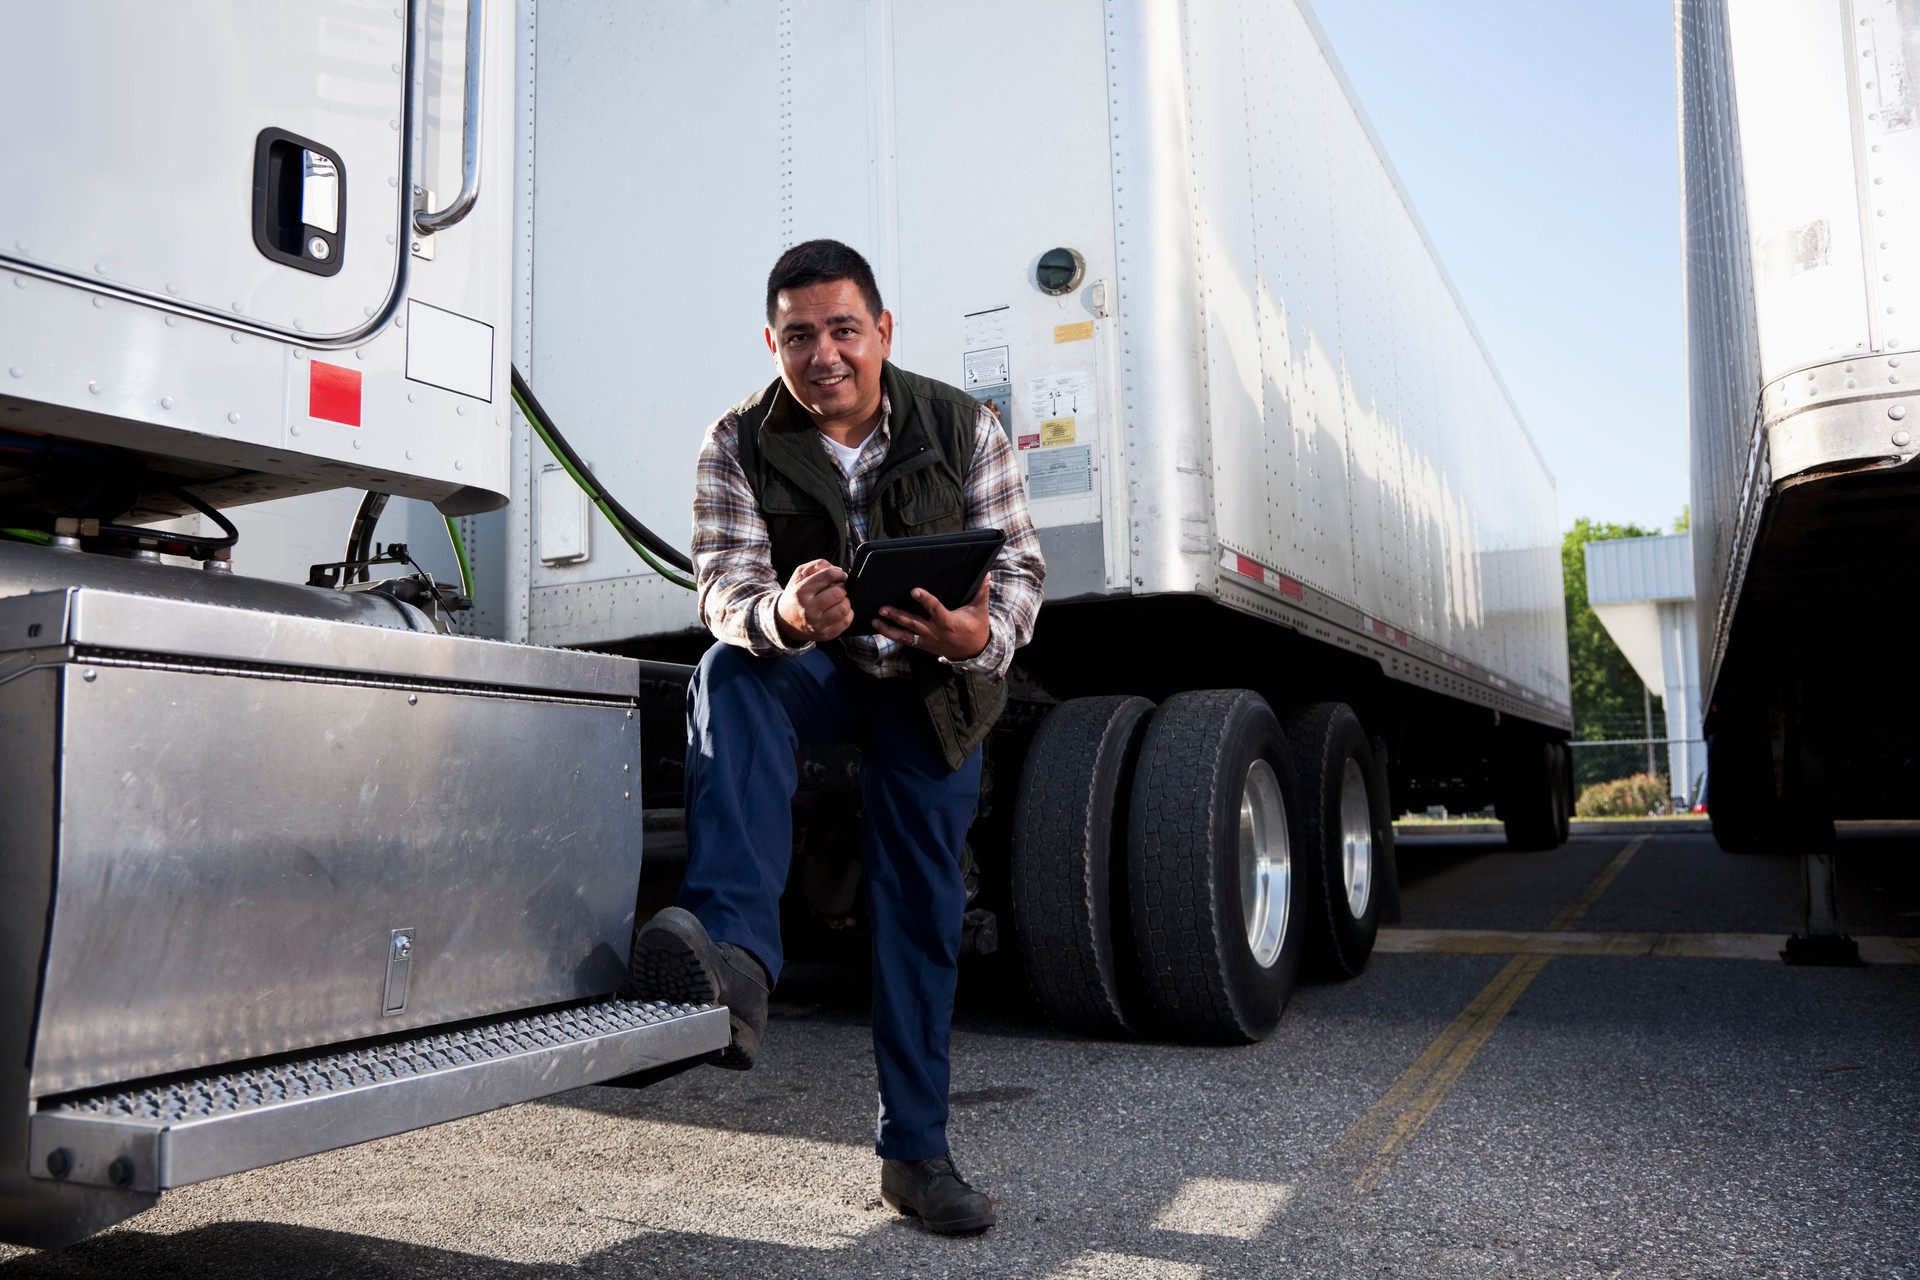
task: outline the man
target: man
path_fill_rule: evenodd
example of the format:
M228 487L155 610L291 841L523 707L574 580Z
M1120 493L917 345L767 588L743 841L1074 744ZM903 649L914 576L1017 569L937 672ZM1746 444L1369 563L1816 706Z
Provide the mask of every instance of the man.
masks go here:
M1013 450L993 414L962 391L889 364L893 323L864 258L840 242L816 239L786 251L767 281L765 338L780 375L709 428L698 463L693 554L702 620L716 637L690 684L686 800L689 863L678 905L660 912L635 935L632 988L641 996L727 1004L734 1035L718 1066L751 1068L765 1027L767 994L782 965L777 903L788 876L796 745L852 741L862 749L863 865L872 936L873 1038L881 1104L876 1136L883 1199L941 1233L974 1232L994 1224L992 1202L955 1172L945 1139L951 1022L965 901L960 856L979 792L982 742L1005 704L1004 676L1013 652L1029 639L1045 573ZM926 590L913 593L920 610L883 609L873 636L841 637L853 621L844 567L864 539L945 532L967 527L999 527L1007 540L974 600L950 611Z

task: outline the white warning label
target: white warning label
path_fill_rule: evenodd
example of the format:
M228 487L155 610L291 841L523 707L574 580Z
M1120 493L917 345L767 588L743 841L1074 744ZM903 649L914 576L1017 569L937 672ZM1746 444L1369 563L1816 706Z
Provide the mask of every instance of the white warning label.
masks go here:
M981 350L965 352L963 360L964 388L970 391L986 387L1009 383L1009 346L1000 346Z

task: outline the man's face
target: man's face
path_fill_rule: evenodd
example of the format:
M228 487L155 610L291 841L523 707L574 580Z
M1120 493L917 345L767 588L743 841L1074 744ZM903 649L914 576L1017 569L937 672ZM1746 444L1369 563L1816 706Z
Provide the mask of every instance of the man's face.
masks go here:
M883 310L877 318L871 315L857 285L847 279L780 291L772 324L765 332L769 348L776 356L785 386L821 427L859 427L877 415L881 397L881 365L890 355L892 323L890 313Z

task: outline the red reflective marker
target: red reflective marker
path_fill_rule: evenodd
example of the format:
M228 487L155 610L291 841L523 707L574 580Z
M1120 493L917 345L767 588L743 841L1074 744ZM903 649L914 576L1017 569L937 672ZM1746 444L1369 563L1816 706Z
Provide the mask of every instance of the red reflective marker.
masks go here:
M312 360L310 364L309 416L356 427L360 427L362 374L359 370Z

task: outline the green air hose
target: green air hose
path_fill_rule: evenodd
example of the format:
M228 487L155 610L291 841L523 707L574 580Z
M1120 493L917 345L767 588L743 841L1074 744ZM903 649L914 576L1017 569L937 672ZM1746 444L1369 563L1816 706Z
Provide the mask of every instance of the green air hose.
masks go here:
M471 564L466 546L453 517L445 517L445 523L459 567L462 594L472 599L474 586Z
M515 402L544 444L632 550L666 580L686 589L695 590L691 561L640 522L607 493L545 413L517 366L512 371L512 389Z
M675 585L694 590L691 560L641 523L604 489L547 415L517 367L512 369L511 385L515 403L544 444L631 549L658 574ZM386 502L385 494L369 494L355 520L355 530L346 559L350 561L363 560L371 553L373 526ZM472 566L467 549L454 519L448 516L444 521L459 565L462 593L471 599L474 590ZM35 531L0 529L0 533L32 538ZM360 580L365 581L365 569L360 569Z

